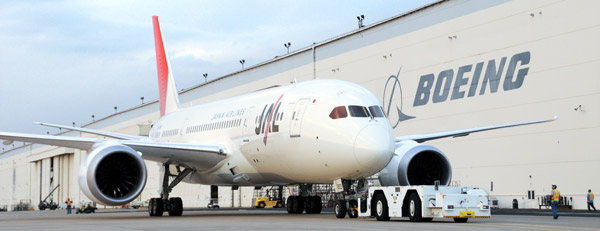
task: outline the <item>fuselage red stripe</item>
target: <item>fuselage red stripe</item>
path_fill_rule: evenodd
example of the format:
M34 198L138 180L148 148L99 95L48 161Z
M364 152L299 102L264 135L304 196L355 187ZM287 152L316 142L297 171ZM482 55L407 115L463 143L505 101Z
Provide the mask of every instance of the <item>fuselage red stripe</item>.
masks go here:
M264 138L265 145L266 145L268 137L269 129L270 129L271 121L272 118L275 110L284 94L282 94L279 98L274 105L270 114L268 122L265 133L265 140Z

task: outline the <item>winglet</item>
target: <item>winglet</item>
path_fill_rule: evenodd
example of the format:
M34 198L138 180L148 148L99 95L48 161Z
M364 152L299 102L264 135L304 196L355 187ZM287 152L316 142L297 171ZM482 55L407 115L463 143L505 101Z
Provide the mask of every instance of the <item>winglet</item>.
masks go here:
M161 117L171 112L179 110L180 106L179 100L173 76L164 41L162 32L159 21L158 16L153 16L153 22L155 46L158 79L160 108Z

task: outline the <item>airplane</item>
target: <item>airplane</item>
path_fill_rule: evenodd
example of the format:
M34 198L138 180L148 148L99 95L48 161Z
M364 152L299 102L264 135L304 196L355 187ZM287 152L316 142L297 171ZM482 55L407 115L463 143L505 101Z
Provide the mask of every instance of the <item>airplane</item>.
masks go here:
M339 206L356 206L357 191L365 188L365 179L378 173L381 185L432 185L436 181L448 186L451 178L451 167L447 157L438 149L423 142L434 139L465 136L471 133L503 128L548 122L556 119L516 123L394 138L391 125L374 94L358 84L335 79L319 79L284 85L184 108L180 104L158 16L152 16L153 22L159 91L160 117L153 125L148 136L139 136L45 123L41 125L99 135L104 138L71 137L0 132L0 138L6 142L19 141L87 150L89 154L81 164L78 179L81 190L90 200L113 207L131 202L143 191L148 172L144 160L161 163L163 168L160 198L151 198L148 207L150 216L162 216L165 211L171 216L181 216L183 211L182 198L169 197L171 190L181 182L210 185L237 186L300 185L301 193L287 198L288 213L321 213L321 198L311 191L310 184L335 183L342 198L335 203Z

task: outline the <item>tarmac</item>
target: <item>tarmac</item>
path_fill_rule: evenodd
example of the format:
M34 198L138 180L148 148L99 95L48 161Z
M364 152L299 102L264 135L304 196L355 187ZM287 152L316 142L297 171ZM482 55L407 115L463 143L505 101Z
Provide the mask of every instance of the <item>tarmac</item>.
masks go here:
M514 209L494 209L491 218L483 219L471 219L466 223L456 223L451 219L435 219L431 222L415 223L410 221L406 218L399 218L386 222L377 221L373 218L341 219L335 218L332 209L324 209L321 214L288 214L285 209L224 208L218 209L210 209L202 208L186 209L181 217L171 217L166 213L161 217L150 217L145 209L99 209L95 214L66 214L66 210L42 211L0 212L0 230L87 230L193 230L325 230L420 230L448 230L452 231L487 230L499 231L504 230L565 230L600 231L600 212L574 211L561 211L559 219L552 219L550 210Z
M517 215L538 216L552 216L552 209L492 209L491 214L494 215ZM595 217L600 218L600 211L596 211L578 210L558 210L559 216L582 217Z

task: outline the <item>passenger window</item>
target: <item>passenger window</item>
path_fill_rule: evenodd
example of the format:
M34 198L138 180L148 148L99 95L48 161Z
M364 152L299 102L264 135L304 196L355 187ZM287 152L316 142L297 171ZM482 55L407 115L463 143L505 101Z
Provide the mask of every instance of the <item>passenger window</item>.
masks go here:
M385 117L385 116L380 106L374 105L375 106L370 106L369 109L370 112L373 117Z
M366 107L353 105L349 105L348 108L352 117L370 117L370 115Z
M335 107L331 112L329 116L331 119L335 119L344 118L348 116L347 110L346 110L345 106L337 106L339 107Z

